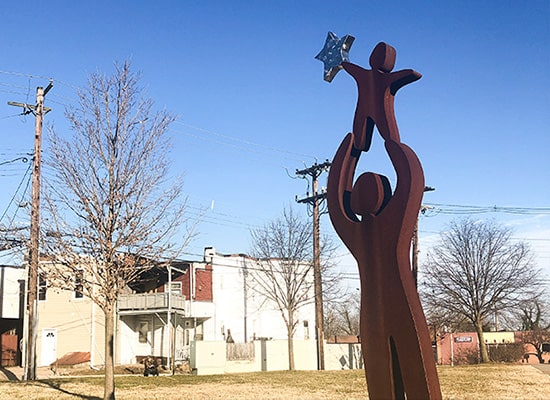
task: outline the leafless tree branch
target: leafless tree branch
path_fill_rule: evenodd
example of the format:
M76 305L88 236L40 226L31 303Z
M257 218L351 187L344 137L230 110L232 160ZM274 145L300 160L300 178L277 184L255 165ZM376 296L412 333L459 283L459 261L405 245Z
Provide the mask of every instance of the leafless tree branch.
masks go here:
M534 267L531 254L526 244L513 242L511 238L511 230L491 222L474 221L470 219L453 222L448 232L442 234L441 242L429 253L427 263L424 268L423 297L427 314L435 318L442 315L452 316L455 323L465 318L472 324L479 336L481 361L485 363L489 360L486 347L482 337L484 325L495 312L504 313L517 307L526 299L535 297L540 289L539 281L540 271Z
M114 313L118 296L129 289L128 285L137 279L144 270L176 257L192 236L194 222L185 217L186 201L182 195L183 179L169 179L169 141L166 133L176 116L165 111L152 112L153 102L144 96L139 83L139 75L131 71L129 63L117 64L114 75L91 74L86 89L79 91L79 103L65 111L71 130L71 136L49 128L50 152L46 165L52 170L51 178L45 182L45 240L43 246L51 262L48 272L52 280L69 289L75 289L75 275L79 274L78 287L102 309L105 315L106 342L112 342ZM106 343L106 363L105 398L114 398L113 359L112 346ZM180 227L187 225L191 229L181 234Z

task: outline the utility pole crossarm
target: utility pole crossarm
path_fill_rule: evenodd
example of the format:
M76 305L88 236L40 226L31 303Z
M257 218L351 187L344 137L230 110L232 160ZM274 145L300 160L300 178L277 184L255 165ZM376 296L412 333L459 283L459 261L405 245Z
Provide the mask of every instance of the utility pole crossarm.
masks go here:
M37 107L38 106L24 103L14 102L8 101L7 104L11 106L22 107L25 111L22 113L25 115L32 113L36 115L36 111ZM52 110L52 109L47 107L43 107L43 114L45 114Z
M326 161L321 164L316 163L311 166L301 170L296 170L296 175L300 175L303 176L307 175L314 176L319 176L321 172L327 171L331 164L327 159Z
M326 193L327 192L323 191L320 193L315 194L311 196L310 196L300 199L296 198L296 202L300 203L304 203L313 204L315 201L320 200L324 200L326 197Z
M314 206L316 202L324 200L326 197L326 193L324 189L322 189L321 193L318 193L318 179L320 175L324 172L328 171L332 163L327 160L320 164L316 163L309 167L299 170L297 169L295 173L297 175L305 178L306 176L311 177L313 190L313 194L310 196L308 192L306 196L307 197L300 199L296 196L296 201L299 203L306 203Z

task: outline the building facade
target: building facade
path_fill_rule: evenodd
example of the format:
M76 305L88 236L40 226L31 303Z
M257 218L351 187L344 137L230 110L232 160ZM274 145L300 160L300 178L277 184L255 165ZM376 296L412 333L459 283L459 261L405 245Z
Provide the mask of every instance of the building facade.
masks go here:
M255 287L257 283L251 274L262 274L262 268L258 268L258 264L267 261L257 260L244 254L219 254L213 247L205 248L204 261L213 267L212 290L216 305L215 313L211 319L205 322L205 326L213 335L209 336L210 340L230 340L240 343L245 343L260 338L281 339L287 339L287 329L281 311L274 302L268 299L263 291ZM294 340L315 340L315 312L313 284L303 287L305 300L295 314L296 325ZM313 280L312 272L308 279Z
M23 337L23 325L25 282L26 273L23 263L23 257L12 250L0 251L0 367L20 365L21 361L20 339Z
M250 274L258 272L258 261L244 254L221 254L211 247L207 247L202 261L176 261L167 266L150 268L118 298L115 325L115 362L121 364L133 364L148 356L160 358L165 365L172 365L188 360L192 343L198 341L218 341L245 343L258 339L287 339L287 330L281 311L255 288ZM56 361L70 353L82 353L91 367L104 365L104 313L92 300L75 289L83 276L74 277L72 287L56 287L48 280L48 269L53 266L43 261L40 266L36 326L36 366L55 365ZM24 326L25 284L26 270L20 260L0 268L2 291L0 302L2 333L10 333L18 343L25 337ZM314 340L314 316L313 287L307 295L312 299L296 311L296 325L294 340ZM18 348L15 355L16 363L21 363L21 352Z

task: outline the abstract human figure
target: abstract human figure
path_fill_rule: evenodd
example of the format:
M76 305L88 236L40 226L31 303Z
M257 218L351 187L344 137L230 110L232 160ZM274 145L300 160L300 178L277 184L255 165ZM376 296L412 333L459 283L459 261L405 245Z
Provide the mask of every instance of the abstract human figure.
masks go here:
M413 150L401 142L393 110L393 97L399 88L420 78L420 74L411 70L392 72L395 61L395 48L380 42L372 52L370 59L371 71L345 61L341 65L357 82L359 94L352 132L345 137L335 155L329 174L327 192L328 211L336 231L358 262L361 290L361 309L360 332L369 396L373 399L440 399L441 395L428 329L413 278L410 263L410 245L424 190L424 178L421 165ZM397 184L393 194L389 182L385 176L370 172L362 173L354 183L355 170L361 153L369 150L374 127L378 128L397 176Z
M421 78L419 73L410 69L391 72L395 66L396 52L393 47L381 42L374 48L369 60L372 71L348 62L342 62L342 67L356 80L358 87L358 99L353 126L353 132L355 136L355 147L360 150L369 151L374 126L375 124L384 140L392 140L400 143L400 139L394 112L394 97L397 91L402 87Z

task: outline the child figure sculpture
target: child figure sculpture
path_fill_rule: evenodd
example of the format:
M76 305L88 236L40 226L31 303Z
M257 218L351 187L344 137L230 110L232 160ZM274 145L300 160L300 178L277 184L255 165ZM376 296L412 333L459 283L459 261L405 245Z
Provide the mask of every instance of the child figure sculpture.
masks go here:
M421 165L413 150L401 142L393 108L394 95L402 86L420 79L421 75L413 70L404 70L392 72L396 57L395 48L380 42L372 52L370 59L371 71L345 61L340 64L356 81L359 93L352 131L344 139L336 153L329 174L327 192L328 211L336 231L358 262L361 286L361 308L360 331L369 395L371 399L442 399L428 329L410 267L410 247L424 188L424 178ZM354 183L354 174L360 154L369 150L375 125L377 127L397 176L396 189L392 192L389 181L385 176L370 172L362 173Z

